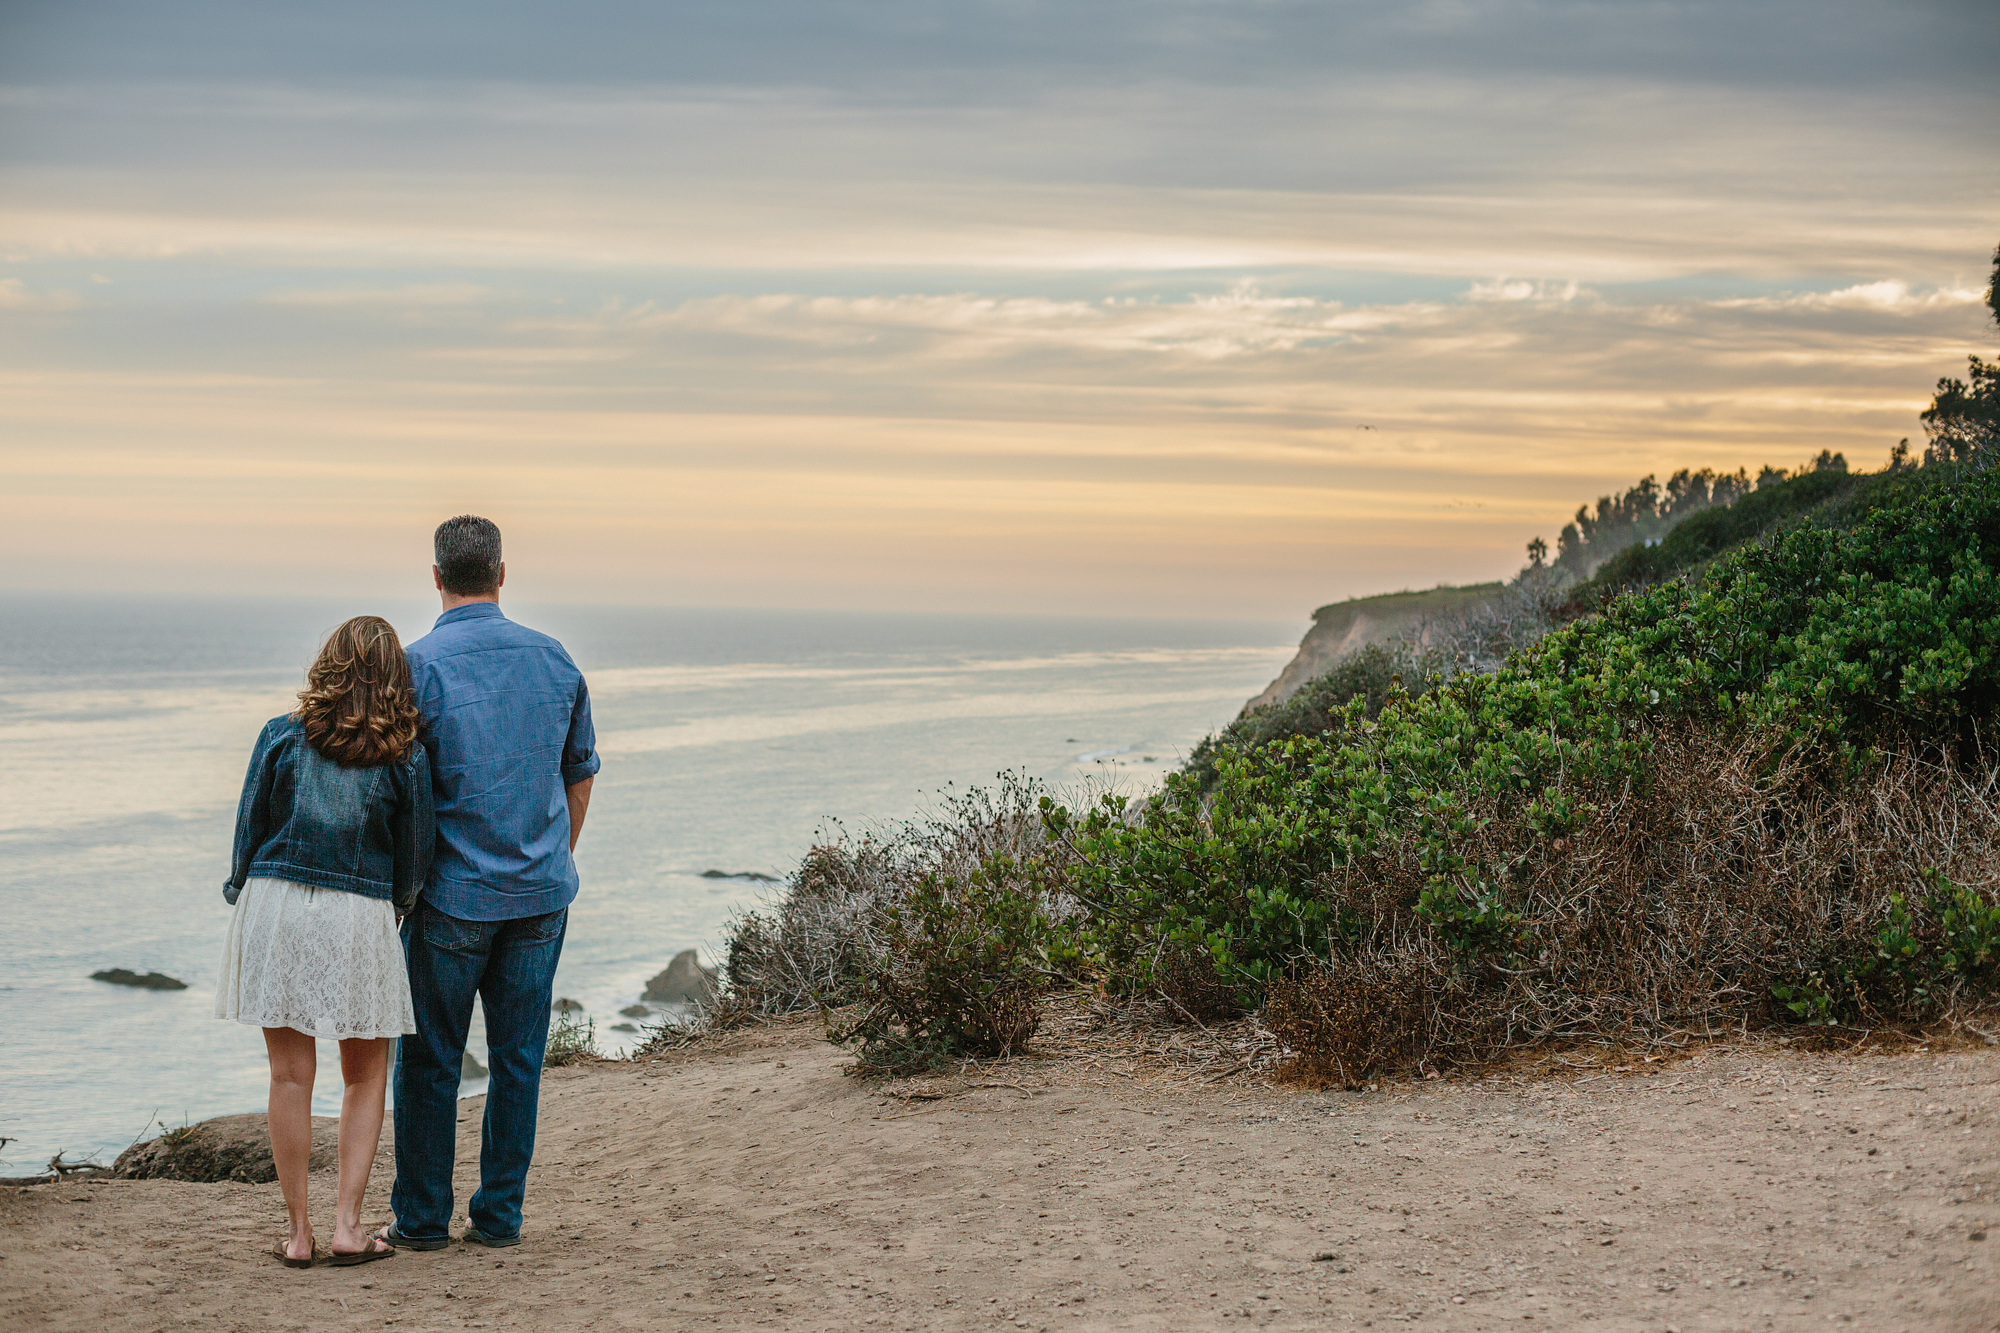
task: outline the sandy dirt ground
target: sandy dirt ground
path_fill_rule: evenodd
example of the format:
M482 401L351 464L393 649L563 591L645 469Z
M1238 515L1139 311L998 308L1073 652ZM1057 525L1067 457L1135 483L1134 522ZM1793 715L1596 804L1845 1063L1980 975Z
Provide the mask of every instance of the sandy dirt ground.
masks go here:
M744 1049L551 1072L522 1247L498 1252L462 1245L351 1269L286 1270L266 1254L283 1221L278 1187L103 1181L0 1190L0 1327L10 1330L534 1329L549 1333L682 1328L1043 1330L1376 1327L1704 1330L1779 1329L1990 1330L2000 1326L1999 1170L2000 1051L1809 1055L1763 1046L1709 1047L1683 1059L1564 1077L1499 1076L1383 1086L1378 1092L1305 1092L1234 1077L1213 1083L1127 1059L1022 1060L927 1084L872 1085L840 1074L845 1057L802 1026L761 1033ZM470 1189L480 1106L464 1103L460 1206ZM385 1146L369 1199L385 1208L391 1157ZM332 1179L314 1179L324 1244Z

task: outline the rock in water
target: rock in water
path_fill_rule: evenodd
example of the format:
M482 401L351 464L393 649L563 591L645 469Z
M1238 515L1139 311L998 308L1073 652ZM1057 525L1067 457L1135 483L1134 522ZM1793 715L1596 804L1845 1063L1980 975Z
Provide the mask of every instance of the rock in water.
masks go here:
M552 1007L554 1012L561 1014L566 1014L582 1012L584 1007L581 1003L567 997L557 998Z
M649 981L641 998L654 1003L685 1003L705 1000L715 995L717 974L716 969L703 967L699 964L696 950L688 949L675 956L668 967Z
M276 1180L266 1115L259 1112L217 1118L166 1132L159 1137L126 1149L115 1161L111 1174L124 1179L162 1179L209 1183L227 1181L266 1183ZM309 1169L318 1170L337 1165L337 1117L314 1117Z
M158 972L136 973L121 967L93 972L90 979L132 987L160 990L187 990L187 984L177 979Z
M652 1011L648 1006L635 1004L624 1008L619 1011L620 1015L627 1018L643 1018L651 1016Z
M461 1081L483 1078L488 1076L489 1070L474 1058L469 1051L462 1052L461 1065Z

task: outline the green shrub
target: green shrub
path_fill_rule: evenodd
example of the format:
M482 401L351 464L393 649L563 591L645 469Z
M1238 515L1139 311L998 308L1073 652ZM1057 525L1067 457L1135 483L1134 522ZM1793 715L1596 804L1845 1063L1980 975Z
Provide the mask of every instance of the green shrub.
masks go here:
M903 1074L928 1071L956 1058L1005 1056L1023 1050L1039 1024L1039 1000L1048 983L1047 949L1049 925L1036 893L1023 883L1018 865L1010 857L997 856L962 879L938 873L927 874L902 901L884 910L880 952L865 970L860 985L861 1016L829 1030L829 1039L857 1050L859 1073Z
M1242 1000L1236 988L1228 983L1207 941L1197 943L1173 942L1162 947L1153 969L1154 984L1170 1008L1169 1019L1202 1025L1234 1018L1241 1012Z
M1078 813L1047 802L1044 823L1066 853L1052 879L1086 908L1066 931L1080 965L1117 990L1154 989L1167 950L1205 950L1240 1004L1253 1005L1302 958L1361 957L1384 936L1437 943L1466 975L1532 972L1577 995L1588 955L1549 960L1561 915L1538 909L1573 870L1573 842L1611 858L1610 833L1621 819L1638 839L1679 839L1675 829L1641 832L1645 807L1686 788L1665 805L1706 829L1749 818L1780 823L1882 773L1892 751L1949 761L1990 731L2000 697L2000 478L1970 471L1866 513L1851 533L1804 526L1715 562L1699 582L1663 584L1615 598L1599 616L1557 630L1493 675L1456 677L1421 694L1391 696L1374 716L1359 696L1333 713L1326 733L1217 753L1209 791L1194 773L1171 775L1159 796L1139 807L1113 797ZM1668 930L1688 867L1638 863L1590 891L1619 910L1589 915L1601 959L1628 959L1590 985L1633 1002L1650 985L1642 948L1620 932ZM1703 771L1739 752L1759 756L1726 810L1702 791ZM1736 878L1724 911L1763 895L1754 866L1733 865L1722 854L1714 875ZM1836 953L1861 947L1847 923L1818 928L1804 906L1797 919ZM1810 869L1845 913L1837 865ZM1756 995L1769 990L1747 959L1732 973ZM1699 987L1698 977L1676 965L1674 987ZM1764 957L1775 967L1793 954L1774 944ZM1778 772L1786 787L1774 792L1757 785Z
M2000 958L2000 906L1986 901L1974 890L1927 866L1921 876L1926 892L1914 903L1902 893L1893 894L1866 950L1855 957L1829 960L1799 977L1770 987L1788 1017L1813 1025L1853 1024L1928 1018L1968 990L1990 992Z
M1370 644L1348 655L1281 702L1243 714L1218 733L1205 738L1192 751L1184 769L1194 775L1204 789L1212 787L1219 776L1219 763L1225 754L1294 736L1323 734L1335 726L1349 701L1360 699L1363 716L1372 720L1406 679L1423 684L1413 655L1401 645Z
M1042 788L1026 776L1001 772L994 787L947 796L937 812L850 839L841 829L812 846L780 892L754 910L739 914L727 928L724 1008L733 1015L773 1015L846 1006L862 999L865 982L887 955L884 934L891 912L933 877L961 880L995 861L1032 862L1042 849L1043 835L1036 804Z
M780 1014L808 1008L839 1006L855 1002L869 965L872 935L885 905L896 900L910 871L896 844L865 838L853 843L823 843L809 850L778 901L763 909L743 913L730 926L724 968L727 996L732 1012Z
M1932 900L1938 911L1941 938L1938 951L1939 965L1944 974L1974 985L1991 986L2000 963L2000 904L1987 903L1971 887L1953 883L1933 869L1928 876L1932 889Z

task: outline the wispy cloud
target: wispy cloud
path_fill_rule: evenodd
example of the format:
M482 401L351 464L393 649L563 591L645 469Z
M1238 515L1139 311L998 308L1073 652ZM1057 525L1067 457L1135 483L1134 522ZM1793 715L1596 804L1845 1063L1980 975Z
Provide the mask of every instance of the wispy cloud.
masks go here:
M76 308L81 302L75 294L60 290L38 292L29 289L23 280L16 278L0 279L0 310L29 311L62 311Z
M1898 281L1748 298L1610 299L1577 283L1499 279L1474 283L1456 299L1363 303L1271 292L1256 281L1240 280L1221 292L1069 300L960 293L844 297L787 293L698 297L676 302L610 300L589 314L517 315L500 326L505 337L489 345L497 357L535 343L551 349L615 348L638 360L718 357L746 363L765 355L796 370L805 363L831 374L945 374L964 381L1037 363L1045 383L1066 380L1108 391L1123 379L1144 380L1150 364L1260 361L1256 393L1286 397L1303 385L1351 394L1350 367L1379 382L1402 384L1430 379L1438 354L1452 355L1455 387L1482 379L1518 385L1576 380L1585 364L1594 390L1640 391L1654 400L1671 387L1693 388L1705 375L1716 388L1750 363L1775 360L1797 363L1825 354L1853 359L1924 361L1955 354L1978 293L1959 288L1920 288ZM1220 363L1185 382L1206 395L1225 388L1241 372ZM1066 371L1039 358L1065 353L1088 354ZM789 358L788 346L814 355L809 364ZM449 354L478 360L478 349L454 347Z
M1566 303L1591 294L1574 280L1559 283L1527 279L1512 279L1501 277L1473 283L1466 293L1466 300L1474 302L1513 302Z
M1967 286L1936 287L1920 290L1901 280L1886 279L1852 285L1825 292L1812 292L1718 302L1719 306L1775 310L1830 311L1867 311L1910 315L1959 307L1974 307L1984 302L1985 291Z
M1247 279L1223 293L1166 300L1108 296L1093 301L959 294L840 297L783 294L698 298L665 309L651 301L628 307L614 301L590 316L516 320L509 331L619 340L648 335L713 333L837 348L917 349L959 360L1035 350L1166 353L1213 360L1331 343L1376 329L1416 323L1437 315L1443 307L1428 303L1349 309L1342 301L1267 294Z
M490 295L488 288L468 283L428 283L379 288L357 287L338 287L279 290L262 298L271 305L332 308L357 308L364 307L405 308L463 306L478 302Z

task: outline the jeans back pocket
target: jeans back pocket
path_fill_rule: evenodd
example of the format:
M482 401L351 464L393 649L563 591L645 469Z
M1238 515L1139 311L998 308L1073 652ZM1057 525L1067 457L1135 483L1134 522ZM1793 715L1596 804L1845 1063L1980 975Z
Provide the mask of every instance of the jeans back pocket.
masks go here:
M566 928L567 907L541 916L523 919L516 923L516 938L523 943L552 943L562 939Z
M419 927L426 944L437 949L460 953L476 953L484 951L492 923L466 921L451 916L420 902L417 910L420 914Z

